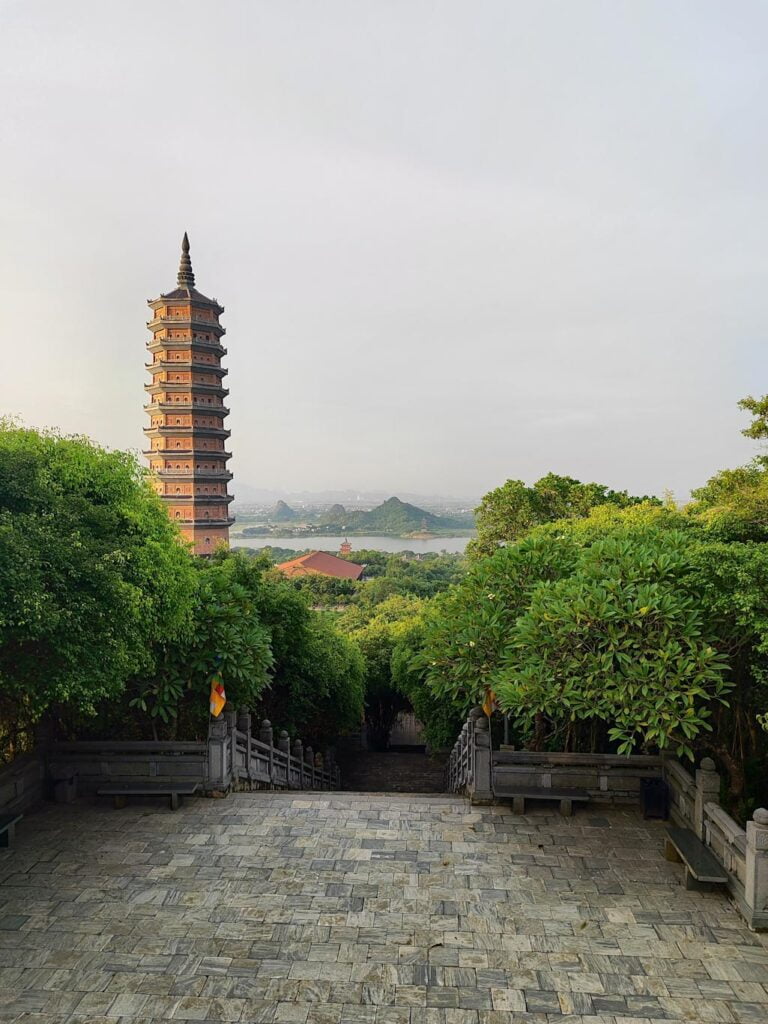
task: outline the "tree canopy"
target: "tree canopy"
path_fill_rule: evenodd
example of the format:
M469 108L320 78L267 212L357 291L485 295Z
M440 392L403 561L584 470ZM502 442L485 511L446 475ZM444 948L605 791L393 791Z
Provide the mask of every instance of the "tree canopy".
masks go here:
M36 720L53 704L62 703L90 712L100 700L119 695L131 674L153 671L157 644L186 630L192 611L194 576L191 561L160 501L147 485L134 458L126 453L105 451L86 439L33 431L5 422L0 428L0 690L6 718L22 713Z
M499 544L515 541L537 526L550 522L587 516L594 507L607 504L622 508L641 502L652 502L658 499L631 497L627 491L615 491L602 484L581 482L573 478L549 473L529 487L522 481L512 479L485 495L476 511L477 537L470 546L469 551L476 556L491 554Z

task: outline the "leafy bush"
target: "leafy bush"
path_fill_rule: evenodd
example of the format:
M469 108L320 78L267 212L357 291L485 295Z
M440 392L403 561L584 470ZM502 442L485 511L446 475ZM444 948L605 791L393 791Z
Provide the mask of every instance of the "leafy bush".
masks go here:
M191 561L159 498L149 489L134 458L126 453L105 451L86 439L24 429L6 422L0 428L0 689L2 696L1 718L38 718L53 705L64 704L81 713L92 714L101 699L118 697L131 674L154 671L157 648L166 638L180 635L188 626L192 609L194 577Z

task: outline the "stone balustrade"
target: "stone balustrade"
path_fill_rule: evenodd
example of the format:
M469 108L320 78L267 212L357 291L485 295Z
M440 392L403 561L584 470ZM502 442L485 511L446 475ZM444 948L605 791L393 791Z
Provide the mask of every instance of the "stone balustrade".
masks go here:
M768 809L757 809L744 830L719 804L720 778L713 759L705 757L693 776L673 759L664 759L663 774L670 791L670 816L675 824L688 828L712 851L728 876L728 888L745 921L754 929L768 929Z
M768 929L768 809L758 809L744 829L719 805L721 779L713 761L706 756L692 774L674 758L654 756L515 751L505 747L497 751L492 749L488 720L481 708L474 708L471 712L451 752L446 768L446 787L449 792L465 794L474 803L493 803L495 782L516 783L521 787L586 789L595 803L624 804L639 803L643 779L664 779L667 785L670 818L677 825L691 830L713 853L727 874L729 891L746 922L754 929Z

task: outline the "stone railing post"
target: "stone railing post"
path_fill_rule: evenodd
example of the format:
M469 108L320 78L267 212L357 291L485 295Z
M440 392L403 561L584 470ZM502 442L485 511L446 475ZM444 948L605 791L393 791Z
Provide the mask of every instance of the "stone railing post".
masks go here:
M307 746L305 750L305 762L309 767L309 774L310 788L315 789L315 779L314 756L313 748L311 746Z
M268 772L271 783L274 783L274 758L273 731L271 723L268 719L264 719L261 724L259 735L260 742L268 746L269 750L268 757Z
M458 748L455 752L455 758L453 776L453 791L458 792L463 789L467 792L472 783L472 764L470 756L471 737L474 726L474 719L470 718L464 724L459 737Z
M322 753L318 751L315 755L314 760L314 764L318 788L322 790L325 788L324 771L324 762Z
M207 753L207 771L208 777L207 781L210 788L225 790L229 788L231 780L228 768L227 748L228 742L227 725L222 715L217 718L210 718L209 723Z
M470 795L472 803L491 803L493 798L491 782L491 760L489 722L481 708L475 708L470 713L473 762L471 766L472 777Z
M246 736L245 751L245 769L249 781L251 777L251 748L250 744L251 738L251 715L249 709L245 708L240 710L237 716L237 730Z
M702 759L700 767L695 771L695 782L696 788L695 793L694 822L696 834L700 840L705 841L705 806L709 801L719 805L720 785L720 776L716 770L714 761L709 756Z
M745 900L751 918L748 922L752 928L768 928L768 810L760 808L753 813L753 819L746 824L746 855Z
M304 767L303 744L300 738L296 738L293 745L293 757L298 761L299 767L299 788L304 789Z
M291 777L290 770L290 739L286 730L281 730L277 743L277 748L281 753L285 755L286 774L285 781L286 787L290 789L290 781Z
M231 782L233 783L237 780L238 772L236 742L237 720L237 711L228 701L221 716L224 720L226 724L229 753L229 769L231 776Z

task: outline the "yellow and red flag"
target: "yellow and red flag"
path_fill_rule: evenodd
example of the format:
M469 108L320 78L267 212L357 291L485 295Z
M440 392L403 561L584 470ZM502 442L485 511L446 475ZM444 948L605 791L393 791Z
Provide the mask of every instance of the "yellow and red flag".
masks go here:
M226 703L226 695L222 680L218 675L211 678L210 703L210 714L217 719L223 710Z
M497 708L496 695L490 688L486 688L482 708L486 716L490 717L493 712Z

